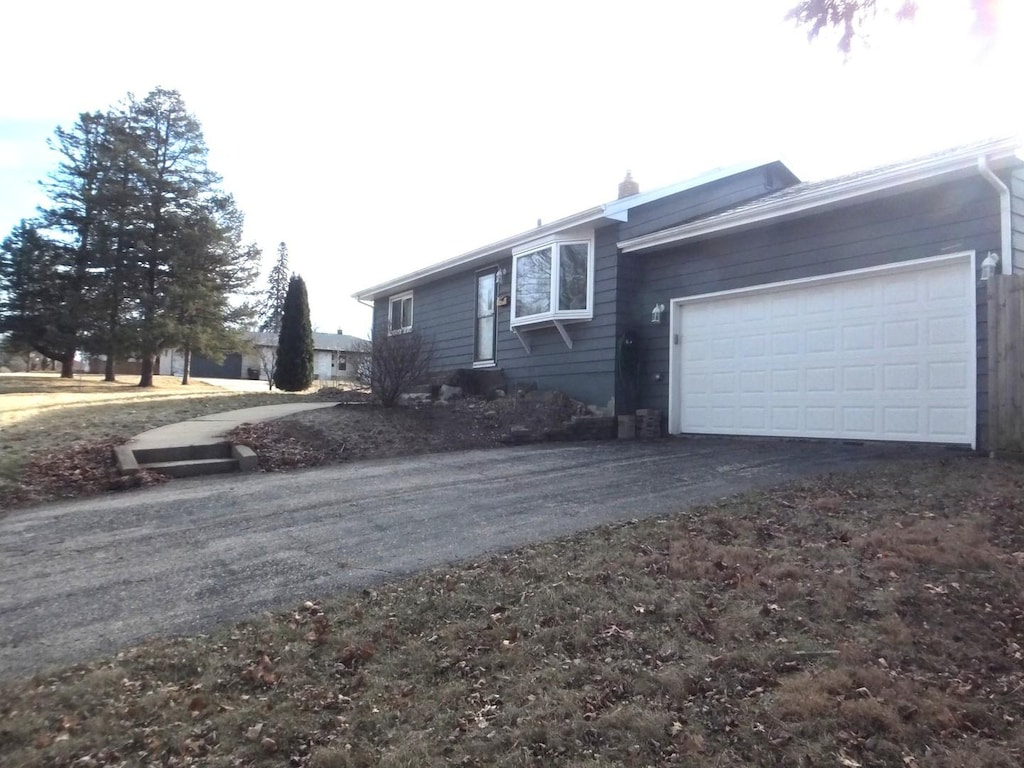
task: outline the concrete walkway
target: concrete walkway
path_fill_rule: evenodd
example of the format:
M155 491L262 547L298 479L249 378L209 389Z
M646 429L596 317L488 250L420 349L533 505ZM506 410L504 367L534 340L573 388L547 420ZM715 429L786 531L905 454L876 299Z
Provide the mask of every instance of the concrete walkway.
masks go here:
M242 424L263 422L302 412L336 406L335 402L316 402L314 403L289 403L248 408L213 414L182 422L159 427L139 434L125 445L132 450L160 448L195 445L203 445L222 442L224 435Z

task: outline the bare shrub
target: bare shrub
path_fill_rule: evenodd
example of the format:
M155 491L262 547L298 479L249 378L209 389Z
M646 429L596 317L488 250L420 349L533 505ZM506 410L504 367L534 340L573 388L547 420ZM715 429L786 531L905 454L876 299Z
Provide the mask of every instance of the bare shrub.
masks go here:
M422 334L415 330L402 333L390 333L386 326L379 326L373 330L370 354L364 358L369 365L362 365L358 372L360 379L367 378L372 391L382 405L389 407L396 404L400 395L412 386L426 381L431 371L433 359L433 346Z

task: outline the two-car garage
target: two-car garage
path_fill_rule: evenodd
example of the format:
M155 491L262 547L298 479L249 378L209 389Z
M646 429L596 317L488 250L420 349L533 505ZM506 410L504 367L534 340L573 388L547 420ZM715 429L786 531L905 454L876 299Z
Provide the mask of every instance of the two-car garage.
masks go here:
M968 252L672 300L669 425L670 432L943 443L976 445L976 319L973 252Z

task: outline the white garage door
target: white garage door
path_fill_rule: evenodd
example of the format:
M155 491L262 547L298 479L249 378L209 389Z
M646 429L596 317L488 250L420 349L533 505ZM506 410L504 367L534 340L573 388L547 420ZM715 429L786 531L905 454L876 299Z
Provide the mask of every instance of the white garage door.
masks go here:
M672 432L933 442L975 445L976 423L975 298L973 284L973 254L962 254L901 265L674 301L670 426Z

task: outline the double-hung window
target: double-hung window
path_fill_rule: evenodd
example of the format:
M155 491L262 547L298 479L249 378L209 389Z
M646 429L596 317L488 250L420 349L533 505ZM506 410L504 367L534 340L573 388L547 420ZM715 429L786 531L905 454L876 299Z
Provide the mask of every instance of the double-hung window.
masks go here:
M389 302L389 334L407 333L412 330L413 320L413 295L410 291L390 297Z
M572 240L547 243L513 255L513 294L511 322L513 326L552 320L590 320L593 316L593 261L591 242Z

